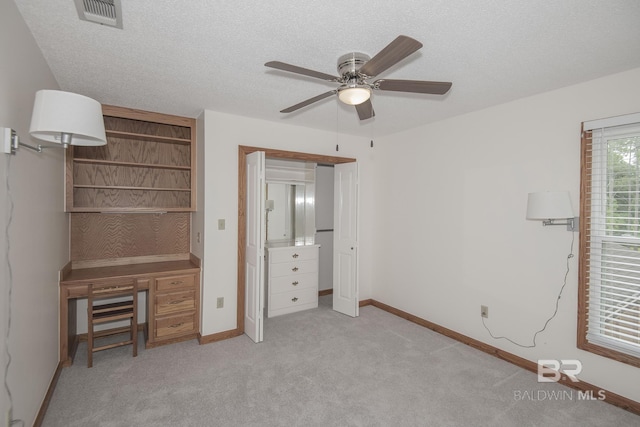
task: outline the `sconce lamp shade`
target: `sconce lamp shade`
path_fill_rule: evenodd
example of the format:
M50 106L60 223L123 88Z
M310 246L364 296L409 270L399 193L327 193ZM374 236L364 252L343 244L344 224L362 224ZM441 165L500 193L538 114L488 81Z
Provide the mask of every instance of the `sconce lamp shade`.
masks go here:
M566 219L575 217L574 216L568 191L560 191L556 192L537 192L528 194L527 213L526 218L532 220Z
M29 132L32 137L49 142L82 146L98 146L107 144L106 139L101 103L85 96L68 92L53 90L41 90L36 93Z

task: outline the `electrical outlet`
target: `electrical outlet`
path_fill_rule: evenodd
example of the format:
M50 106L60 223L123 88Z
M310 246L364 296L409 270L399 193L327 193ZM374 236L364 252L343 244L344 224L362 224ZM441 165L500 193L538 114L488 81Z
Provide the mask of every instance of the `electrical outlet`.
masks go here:
M197 239L196 237L197 243L201 243L201 233L199 232L197 232Z
M488 318L488 306L482 305L481 306L481 317L486 318Z
M225 219L218 219L218 230L225 230Z
M224 297L218 297L217 300L217 308L223 308L224 306Z

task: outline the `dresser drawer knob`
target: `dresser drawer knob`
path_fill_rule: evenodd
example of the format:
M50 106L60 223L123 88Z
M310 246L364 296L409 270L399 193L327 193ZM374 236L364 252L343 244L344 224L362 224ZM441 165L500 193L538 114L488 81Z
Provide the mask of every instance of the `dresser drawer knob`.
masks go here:
M296 286L300 283L297 281L296 281L292 282L293 287L294 286Z
M297 267L296 267L292 268L293 273L294 272L296 272L300 269Z
M297 299L299 298L295 297L291 299L292 302L296 302L299 300Z
M296 253L291 256L294 258L298 258L299 256L300 255Z

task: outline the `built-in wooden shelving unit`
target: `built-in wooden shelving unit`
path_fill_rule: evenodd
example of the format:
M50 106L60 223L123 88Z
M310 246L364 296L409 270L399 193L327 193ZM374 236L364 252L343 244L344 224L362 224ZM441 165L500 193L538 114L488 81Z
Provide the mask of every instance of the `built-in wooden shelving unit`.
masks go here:
M71 147L67 153L66 166L66 211L71 212L125 212L144 211L175 212L195 210L195 120L188 118L117 107L102 106L108 145L97 147Z

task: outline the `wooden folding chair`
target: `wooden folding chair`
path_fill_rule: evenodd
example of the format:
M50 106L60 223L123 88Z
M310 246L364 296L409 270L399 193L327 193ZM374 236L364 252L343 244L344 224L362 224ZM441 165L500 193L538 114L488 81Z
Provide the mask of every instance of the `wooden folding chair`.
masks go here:
M137 357L137 300L138 286L137 279L132 280L112 281L101 283L90 284L89 288L87 308L88 316L88 367L92 367L93 357L94 352L131 344L133 345L133 357ZM95 339L125 332L129 329L130 335L128 340L107 344L100 346L95 346ZM115 328L98 331L93 330L97 325L122 320L130 320L129 328ZM103 301L107 299L112 300L116 298L124 298L117 302Z

